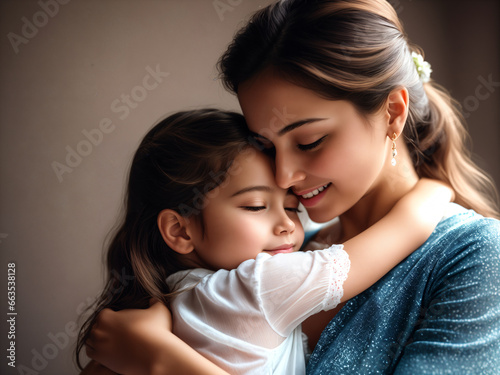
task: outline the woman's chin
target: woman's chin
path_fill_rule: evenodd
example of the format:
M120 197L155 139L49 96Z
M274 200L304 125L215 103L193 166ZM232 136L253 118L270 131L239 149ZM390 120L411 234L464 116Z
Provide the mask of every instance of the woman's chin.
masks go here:
M310 219L314 222L319 224L326 223L338 217L343 212L338 212L338 210L328 210L324 208L326 207L315 207L307 209L307 213Z

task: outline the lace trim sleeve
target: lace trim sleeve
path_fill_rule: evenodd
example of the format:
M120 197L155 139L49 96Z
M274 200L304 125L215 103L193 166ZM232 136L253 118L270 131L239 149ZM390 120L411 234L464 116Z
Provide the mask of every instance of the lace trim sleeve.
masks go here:
M331 261L327 264L330 274L329 286L323 304L323 310L327 310L335 308L340 302L343 295L343 284L347 278L350 267L350 261L347 252L340 246L336 246L329 254Z

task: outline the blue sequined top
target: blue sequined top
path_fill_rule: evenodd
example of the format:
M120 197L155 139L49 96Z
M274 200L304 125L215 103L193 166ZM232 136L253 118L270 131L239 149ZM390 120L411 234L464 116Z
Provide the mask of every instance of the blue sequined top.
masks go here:
M311 375L334 374L500 374L500 221L485 218L454 204L458 208L458 213L441 221L425 244L418 249L365 292L348 301L325 329L308 363L307 373Z

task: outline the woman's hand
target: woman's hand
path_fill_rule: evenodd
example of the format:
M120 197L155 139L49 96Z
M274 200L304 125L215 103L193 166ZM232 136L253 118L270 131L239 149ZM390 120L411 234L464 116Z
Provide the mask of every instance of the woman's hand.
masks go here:
M155 366L155 354L157 350L155 344L158 340L171 334L172 324L170 311L161 303L157 302L147 309L131 309L119 311L114 311L110 309L105 309L100 312L93 327L89 338L86 344L86 352L89 357L116 372L122 374L151 374L151 368Z
M221 369L194 350L172 333L172 320L170 312L162 303L158 302L147 309L130 309L116 312L105 308L98 316L87 343L86 353L89 357L117 373L125 375L181 375L185 374L214 375L228 375L228 373Z
M87 365L80 374L81 375L117 375L117 373L116 373L97 362L93 360L92 361L87 364Z

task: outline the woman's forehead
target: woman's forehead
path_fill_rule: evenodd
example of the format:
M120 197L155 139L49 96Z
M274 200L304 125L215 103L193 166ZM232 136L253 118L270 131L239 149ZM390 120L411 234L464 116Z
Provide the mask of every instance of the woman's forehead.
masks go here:
M282 136L298 128L315 123L321 123L321 121L329 120L335 122L360 116L352 103L344 100L329 100L318 96L312 91L285 81L279 82L275 86L273 80L268 81L262 80L260 81L254 80L239 91L238 96L242 110L250 130L255 133L269 140L278 136Z

